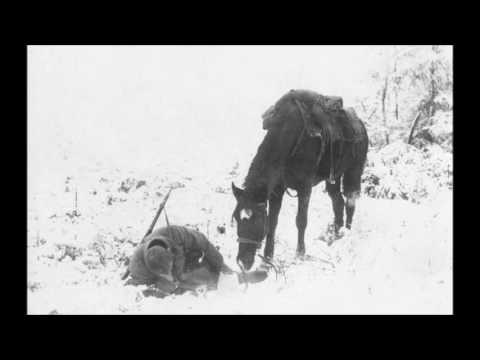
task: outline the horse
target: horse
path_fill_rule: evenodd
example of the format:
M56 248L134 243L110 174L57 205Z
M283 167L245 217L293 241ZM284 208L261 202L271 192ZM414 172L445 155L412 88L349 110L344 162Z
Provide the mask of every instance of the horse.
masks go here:
M291 189L297 191L298 207L296 218L298 233L296 256L302 258L305 254L305 242L304 238L308 215L308 208L313 187L325 180L327 192L332 202L334 218L333 222L334 236L339 239L344 223L344 208L346 215L346 228L351 229L356 200L360 195L362 175L366 161L369 141L365 126L352 108L344 109L341 98L326 97L310 90L291 90L281 98L262 115L264 128L267 132L251 163L243 184L243 189L238 187L232 181L231 188L237 203L231 217L237 222L237 238L238 244L237 263L244 270L248 270L252 267L257 250L261 248L265 236L264 259L273 260L275 233L284 193ZM329 102L336 105L340 104L335 99L340 99L341 106L329 106Z

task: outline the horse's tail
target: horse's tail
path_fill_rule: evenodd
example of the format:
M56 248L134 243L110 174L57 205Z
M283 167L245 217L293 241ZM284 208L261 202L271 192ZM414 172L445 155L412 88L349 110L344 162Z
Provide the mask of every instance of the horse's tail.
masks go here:
M364 149L365 153L363 161L362 168L364 168L367 162L367 158L369 146L369 140L368 133L366 127L364 123L361 119L357 117L360 124L363 130L364 142Z

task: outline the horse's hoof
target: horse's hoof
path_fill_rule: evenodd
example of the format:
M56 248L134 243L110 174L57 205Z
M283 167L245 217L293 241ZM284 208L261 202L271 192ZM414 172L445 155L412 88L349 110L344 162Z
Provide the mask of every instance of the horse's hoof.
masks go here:
M296 254L296 258L300 260L304 260L305 258L305 250L297 250Z
M346 229L343 227L340 228L336 230L334 236L336 241L337 240L338 240L342 238L346 235Z
M327 245L330 246L335 242L343 238L344 234L342 231L338 231L330 235L327 241Z
M327 226L327 228L325 232L326 234L330 235L334 233L335 233L335 232L337 228L337 226L333 223L329 223Z
M269 270L271 267L271 265L264 261L263 260L259 266L258 265L258 270L260 270L269 271Z

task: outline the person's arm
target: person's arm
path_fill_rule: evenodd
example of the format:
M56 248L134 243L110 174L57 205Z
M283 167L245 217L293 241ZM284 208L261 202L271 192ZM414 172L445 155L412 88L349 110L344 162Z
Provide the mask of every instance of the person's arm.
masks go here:
M161 277L157 278L157 279L155 283L155 287L159 290L167 294L171 294L177 287L177 285L173 282Z
M196 287L204 285L209 286L215 285L217 283L219 274L216 272L212 272L207 266L203 266L189 272L185 274L183 281L179 283L179 287L182 287L195 289Z
M216 271L220 272L222 270L224 262L223 257L219 251L210 243L209 242L207 249L205 253L205 258L207 261L212 267Z
M200 234L202 236L197 236L196 242L198 247L201 249L204 254L203 257L203 261L209 264L212 270L219 272L222 270L224 262L223 257L219 251L210 243L206 237Z

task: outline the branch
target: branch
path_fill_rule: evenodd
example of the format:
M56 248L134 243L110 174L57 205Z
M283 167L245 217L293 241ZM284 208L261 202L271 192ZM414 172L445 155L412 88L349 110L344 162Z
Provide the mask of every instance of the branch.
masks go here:
M376 113L377 109L374 109L370 115L368 116L367 121L371 119L372 116Z
M411 144L411 143L413 139L413 134L416 127L420 118L421 112L422 111L419 111L416 116L412 124L409 135L407 142L407 144Z

